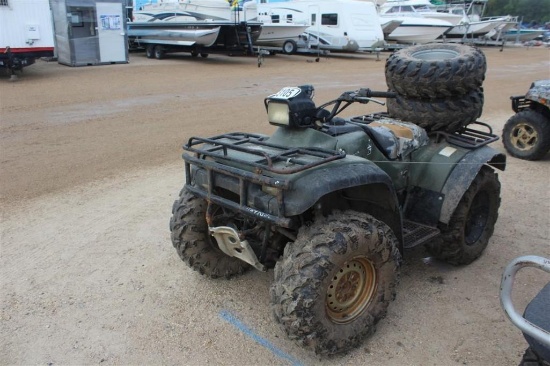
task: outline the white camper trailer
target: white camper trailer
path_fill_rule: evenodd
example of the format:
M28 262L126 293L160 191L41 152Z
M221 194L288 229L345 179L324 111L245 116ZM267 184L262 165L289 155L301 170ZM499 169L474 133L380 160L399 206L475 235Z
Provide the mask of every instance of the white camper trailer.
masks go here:
M258 15L262 17L270 17L272 23L303 23L309 25L304 34L308 45L333 52L344 52L371 51L379 47L384 47L384 37L375 5L371 2L348 0L294 0L290 1L257 3Z
M25 67L34 63L37 58L54 56L54 35L52 17L48 0L0 0L0 67L5 67L10 74Z

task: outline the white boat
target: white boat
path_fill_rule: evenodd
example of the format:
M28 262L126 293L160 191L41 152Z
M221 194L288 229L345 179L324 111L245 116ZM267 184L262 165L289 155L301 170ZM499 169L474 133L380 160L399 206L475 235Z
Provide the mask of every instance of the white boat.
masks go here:
M406 44L420 44L432 42L441 36L447 31L452 28L452 24L446 21L437 19L418 17L419 16L412 17L390 14L380 14L380 20L381 24L385 24L387 20L391 20L400 22L399 26L386 36L386 40Z
M544 34L547 31L543 29L512 29L507 31L504 35L505 40L511 42L515 42L519 43L531 41L540 36Z
M508 21L508 17L499 17L489 18L482 20L482 17L486 7L488 0L478 0L464 1L452 0L442 7L438 7L438 11L446 13L461 15L463 16L462 21L446 32L445 37L448 38L477 38L488 35L487 34Z
M288 1L257 3L258 14L285 22L307 25L303 38L308 47L335 52L346 52L369 51L385 45L384 37L375 5L371 2L350 0L293 0Z
M448 22L453 26L459 24L463 18L462 14L457 14L441 12L438 12L435 6L428 0L388 0L380 6L380 15L390 15L390 14L408 17L420 17L432 19L436 19Z
M241 22L239 21L256 22L262 21L262 30L260 35L253 45L268 47L283 47L286 42L292 42L293 49L301 34L308 28L305 24L283 23L268 21L264 21L258 16L257 9L254 2L249 2L245 11L240 5L232 6L231 3L225 0L159 0L159 2L154 4L144 4L140 10L135 10L133 14L135 22L157 22L161 21L176 22L208 21L213 22L226 21ZM199 37L206 41L207 36L202 30Z
M232 20L232 13L230 4L225 0L158 0L158 3L147 3L133 11L133 21L138 22L170 21L179 22L184 22L197 20L202 21Z
M202 21L182 22L171 21L169 22L130 22L128 25L128 37L137 37L141 43L149 43L149 40L154 40L154 44L167 44L183 46L199 46L208 47L212 46L218 37L222 26L220 22L206 22ZM226 24L226 26L230 26L234 24Z

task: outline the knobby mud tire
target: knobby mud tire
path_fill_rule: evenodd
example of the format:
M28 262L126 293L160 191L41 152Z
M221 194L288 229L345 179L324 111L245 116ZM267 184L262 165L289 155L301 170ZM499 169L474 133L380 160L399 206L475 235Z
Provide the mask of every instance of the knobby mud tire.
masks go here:
M526 349L526 350L519 365L520 366L550 366L550 360L548 361L543 360L539 355L537 355L531 347L530 347Z
M517 113L506 122L504 126L502 136L503 144L509 154L517 158L528 160L538 160L545 156L550 149L550 121L542 114L530 109L526 109Z
M398 242L394 234L388 226L369 215L352 211L334 213L326 218L319 218L311 226L301 228L296 241L286 246L282 259L276 264L274 272L274 281L271 288L271 300L274 316L291 339L319 354L328 355L345 352L359 345L365 337L373 333L377 322L385 316L389 303L394 300L399 276L400 253L397 248ZM349 279L362 274L355 271L357 267L361 269L363 263L370 265L372 276L365 275L369 271L363 271L364 286L357 286L349 308L343 314L340 309L335 309L331 299L345 299L345 290L341 293L334 292L334 288L340 288L340 280L347 284L343 276L349 274ZM365 296L364 288L369 288L369 295ZM335 300L336 304L346 303Z
M228 256L219 249L216 244L214 239L208 234L208 226L205 218L207 203L204 199L197 198L184 189L180 193L180 198L174 202L172 210L172 216L170 222L171 240L181 259L196 271L213 279L223 277L228 279L236 275L240 275L250 268L248 264L234 257Z
M385 67L385 74L388 87L403 96L409 98L424 98L431 99L452 97L466 94L481 87L484 80L487 67L486 58L482 51L475 47L457 44L425 44L405 48L395 52L388 57Z
M395 98L387 98L387 110L390 116L401 120L413 123L423 128L428 132L433 131L443 131L452 133L471 123L475 122L482 114L484 99L483 90L479 88L463 96L457 97L431 100L406 98L398 94Z
M440 239L426 245L428 251L437 258L445 261L454 265L463 265L470 264L480 256L486 248L493 233L495 224L498 217L498 211L500 204L500 190L501 186L497 175L492 168L483 166L457 206L448 225L440 227L441 233Z

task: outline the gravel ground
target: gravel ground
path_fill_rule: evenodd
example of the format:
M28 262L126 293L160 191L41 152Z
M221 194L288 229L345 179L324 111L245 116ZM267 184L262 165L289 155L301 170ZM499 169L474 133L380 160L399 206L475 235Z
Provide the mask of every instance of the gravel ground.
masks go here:
M383 52L378 62L375 55L336 55L315 61L312 56L268 56L260 69L255 59L211 55L207 60L178 55L162 61L146 59L142 53L131 53L129 64L73 68L43 61L27 68L16 83L0 77L0 198L1 210L0 305L0 364L58 364L313 365L352 364L391 365L517 365L526 346L521 333L505 318L497 296L502 270L508 262L519 255L532 254L550 256L550 155L538 162L526 162L509 157L507 171L498 173L502 184L502 203L495 232L483 257L466 267L453 267L430 259L421 247L406 252L397 298L375 333L355 351L330 359L321 359L288 340L271 316L268 293L273 272L251 271L234 280L207 280L181 262L170 242L168 226L172 205L183 183L182 144L193 135L205 136L232 131L271 133L274 129L266 122L263 98L287 85L314 84L318 104L359 86L385 91ZM550 77L550 50L546 48L483 48L488 60L484 111L480 120L491 124L498 135L512 113L509 96L525 93L532 80ZM518 276L513 297L520 310L549 278L529 268ZM500 140L491 146L504 153Z

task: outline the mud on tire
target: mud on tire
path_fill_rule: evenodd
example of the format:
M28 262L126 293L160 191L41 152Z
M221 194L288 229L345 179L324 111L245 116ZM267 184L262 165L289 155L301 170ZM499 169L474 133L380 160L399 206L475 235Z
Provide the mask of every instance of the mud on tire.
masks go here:
M236 275L244 273L250 266L246 263L236 258L228 256L219 249L213 239L208 232L208 227L205 217L207 205L206 201L195 196L187 192L184 187L180 193L180 199L174 202L172 210L172 216L170 220L170 229L172 242L182 260L195 270L204 275L214 278L224 277L228 279Z
M406 98L398 94L395 98L387 98L387 109L390 116L405 121L412 122L428 131L445 131L450 133L454 132L467 125L474 122L481 116L483 108L484 98L482 87L470 92L463 96L431 100Z
M463 265L471 263L480 256L487 246L489 240L493 233L498 214L500 203L500 185L497 174L491 168L482 167L468 189L464 194L446 227L440 227L441 233L440 239L426 246L427 250L437 258L455 265Z
M465 94L482 86L484 80L487 67L485 55L477 48L465 45L455 44L425 44L405 48L391 54L386 62L385 69L386 80L388 87L404 97L411 98L425 98L429 99L444 98Z
M395 297L395 288L398 282L400 254L397 248L397 239L388 226L369 215L352 211L334 213L326 218L319 218L310 226L301 229L295 242L286 246L283 257L275 266L274 281L271 290L271 299L274 315L290 338L320 354L328 355L347 351L359 345L364 337L374 332L376 323L385 316L388 305Z
M550 121L542 114L530 109L526 109L517 113L506 122L503 129L502 138L504 146L508 152L514 157L529 160L537 160L542 158L550 149Z

